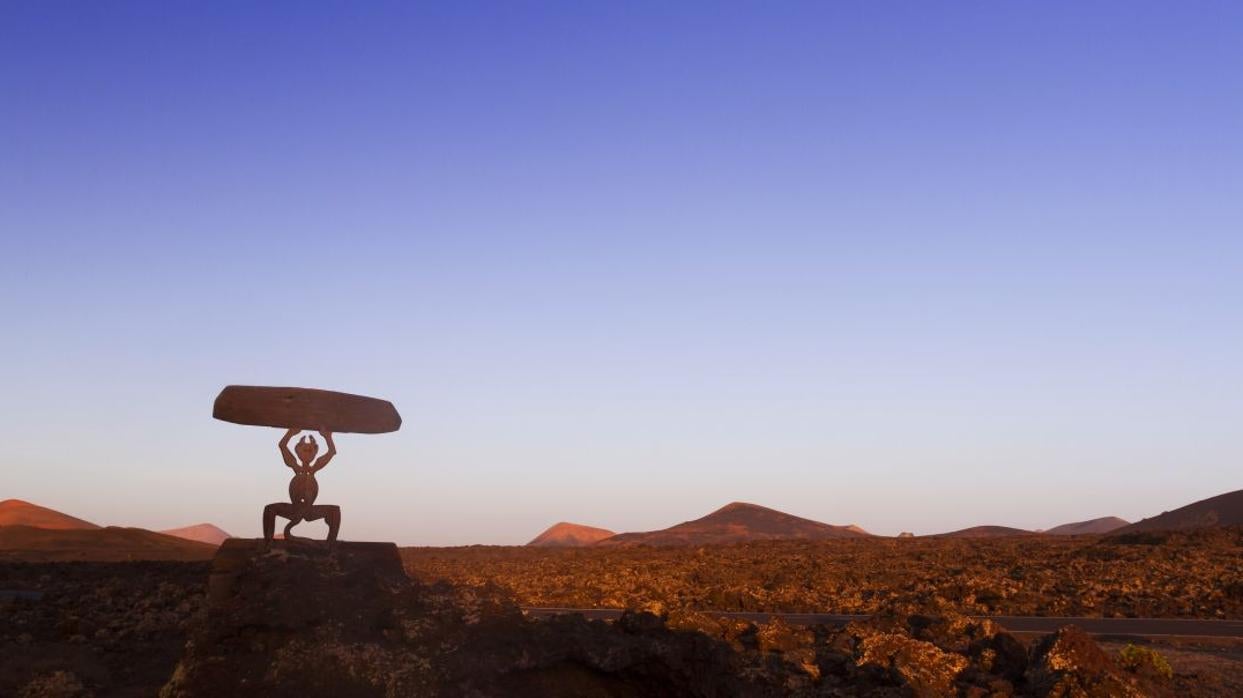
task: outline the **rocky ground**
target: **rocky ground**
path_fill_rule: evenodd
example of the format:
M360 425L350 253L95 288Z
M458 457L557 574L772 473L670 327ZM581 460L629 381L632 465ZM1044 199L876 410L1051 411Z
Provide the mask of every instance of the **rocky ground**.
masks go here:
M150 696L159 691L181 653L191 620L204 608L204 587L210 563L168 562L82 563L0 563L0 590L35 590L45 594L40 601L0 600L0 696L41 695L75 695Z
M969 614L1134 617L1243 618L1243 528L1112 537L1057 537L1031 536L969 540L940 538L803 541L771 541L722 546L546 549L518 547L406 548L402 552L407 571L416 578L474 585L493 582L511 591L523 606L635 608L655 601L671 608L871 614L898 602L938 598Z
M394 547L344 548L332 556L314 547L281 547L267 556L245 541L217 559L209 585L209 565L198 563L0 563L0 589L40 590L43 599L0 602L0 696L148 696L183 697L233 695L488 696L745 696L1238 695L1243 674L1243 647L1101 645L1071 627L1043 638L1021 640L990 621L972 621L958 604L937 594L884 601L871 619L839 629L724 620L684 607L651 603L611 624L570 615L534 621L521 615L513 592L494 583L467 583L406 577ZM1213 555L1193 548L1189 556Z

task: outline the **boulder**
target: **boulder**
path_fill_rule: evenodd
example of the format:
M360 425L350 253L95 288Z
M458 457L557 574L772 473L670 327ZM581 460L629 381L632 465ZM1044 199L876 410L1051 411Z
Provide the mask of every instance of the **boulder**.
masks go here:
M878 684L906 686L916 696L966 695L999 693L1006 694L1026 677L1027 650L1020 642L992 620L977 620L962 614L944 600L934 598L921 601L894 602L883 611L863 621L849 623L829 645L849 654L858 673L845 673L852 687L862 687L868 679Z
M908 686L914 695L923 697L955 695L955 679L969 664L967 658L957 654L946 652L929 642L914 639L907 635L899 633L876 632L863 635L856 648L856 662L859 667L873 666L890 673Z
M1043 638L1032 648L1030 664L1027 678L1033 695L1055 697L1135 697L1151 695L1149 691L1143 689L1136 678L1128 675L1092 638L1074 625L1063 627L1056 632Z

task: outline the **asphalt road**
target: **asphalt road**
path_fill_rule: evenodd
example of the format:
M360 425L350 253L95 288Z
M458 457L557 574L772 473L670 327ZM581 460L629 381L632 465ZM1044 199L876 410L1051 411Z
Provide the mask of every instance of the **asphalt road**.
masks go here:
M1243 620L1216 620L1137 618L1091 618L1075 617L987 616L1009 631L1015 633L1051 633L1066 625L1074 625L1092 635L1105 636L1208 638L1232 638L1243 639ZM819 624L839 626L855 620L867 619L867 615L851 615L804 613L706 612L712 614L760 623L775 617L793 625L812 625ZM563 614L579 614L592 619L611 620L620 616L623 611L615 609L527 608L523 611L533 617Z

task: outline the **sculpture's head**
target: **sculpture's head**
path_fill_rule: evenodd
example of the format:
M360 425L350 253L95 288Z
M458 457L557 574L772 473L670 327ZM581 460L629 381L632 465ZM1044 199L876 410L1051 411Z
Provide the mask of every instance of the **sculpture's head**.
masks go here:
M308 435L301 438L295 446L295 452L300 461L305 465L310 465L315 459L319 449L318 442L312 437Z

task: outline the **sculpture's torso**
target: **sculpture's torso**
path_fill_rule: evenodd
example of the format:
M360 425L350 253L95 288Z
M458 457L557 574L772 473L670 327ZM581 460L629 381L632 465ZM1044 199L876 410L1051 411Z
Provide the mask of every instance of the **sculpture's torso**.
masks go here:
M297 472L289 483L289 494L291 503L296 507L303 508L313 506L318 494L318 485L313 474L308 472Z

